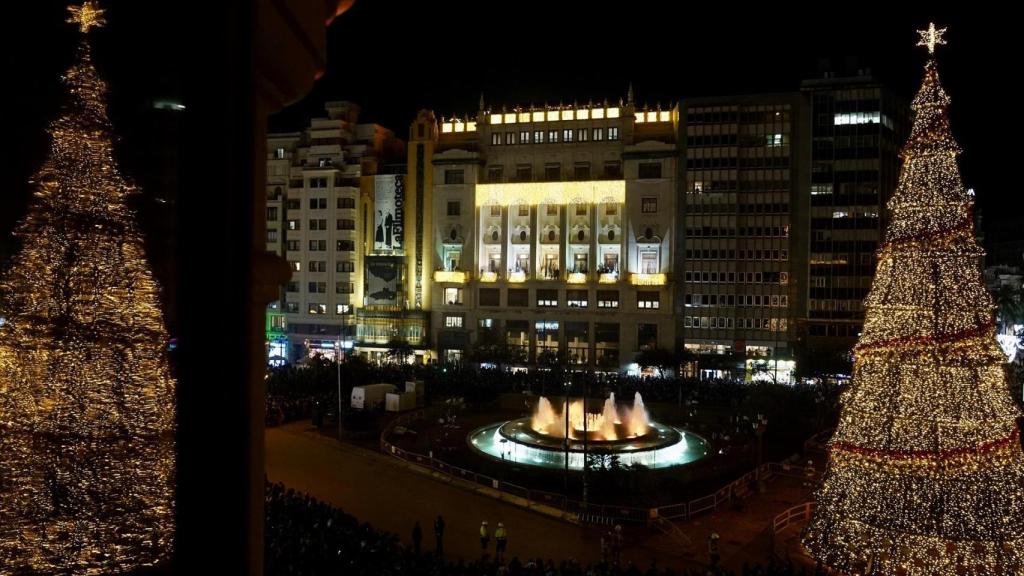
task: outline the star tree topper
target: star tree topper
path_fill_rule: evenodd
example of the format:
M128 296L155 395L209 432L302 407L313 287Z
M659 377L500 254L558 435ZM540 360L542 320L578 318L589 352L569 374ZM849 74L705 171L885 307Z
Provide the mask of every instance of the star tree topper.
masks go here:
M930 22L927 30L918 30L917 32L920 36L920 40L916 46L926 46L930 55L934 54L935 46L940 45L945 45L946 41L942 37L948 28L936 29L934 23Z
M80 6L68 6L67 8L72 14L66 21L70 23L78 23L80 32L84 33L88 33L91 27L101 27L106 24L106 20L102 16L105 10L98 7L98 3L94 0L87 0Z

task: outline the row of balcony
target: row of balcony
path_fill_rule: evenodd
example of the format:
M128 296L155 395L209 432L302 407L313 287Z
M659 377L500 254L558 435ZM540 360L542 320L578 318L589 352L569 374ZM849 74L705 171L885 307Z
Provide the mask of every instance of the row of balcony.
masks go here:
M493 283L505 278L509 283L523 283L530 279L543 280L563 280L562 276L550 276L542 274L538 276L532 276L524 271L516 270L503 275L497 272L489 271L481 271L478 276L479 283ZM568 284L583 284L596 282L600 284L613 284L620 281L620 272L585 273L579 272L570 272L565 275L564 280ZM667 284L668 280L667 273L630 273L629 278L629 283L637 286L662 286ZM454 270L439 270L434 272L433 278L436 283L467 284L472 276L468 271Z

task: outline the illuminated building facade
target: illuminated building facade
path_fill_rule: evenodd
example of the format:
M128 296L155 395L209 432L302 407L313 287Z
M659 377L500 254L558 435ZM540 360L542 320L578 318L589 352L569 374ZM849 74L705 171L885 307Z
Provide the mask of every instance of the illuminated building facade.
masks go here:
M790 93L720 98L696 98L685 101L681 132L684 163L682 167L682 224L680 228L678 319L685 349L699 356L698 367L704 377L761 377L788 382L793 365L791 344L797 336L797 320L801 315L801 279L807 239L801 224L806 204L806 162L800 158L806 147L800 94Z
M405 144L390 131L376 124L359 123L359 107L346 101L326 103L327 118L315 118L303 132L268 135L266 250L286 257L293 277L283 288L280 300L269 305L266 326L270 362L293 361L318 352L332 358L337 349L364 354L373 359L384 353L389 342L400 339L421 350L417 355L424 357L426 315L410 311L404 281L407 275L403 205L405 181Z
M432 339L442 362L490 361L525 366L560 364L576 369L629 370L638 351L649 348L672 349L677 341L673 319L677 157L678 109L638 109L630 94L623 103L488 109L481 98L479 110L469 118L443 119L430 162L433 224L427 248L432 264L430 300Z
M810 114L810 187L809 238L806 332L808 346L814 349L851 349L862 329L864 318L863 303L875 274L875 255L885 226L886 204L896 188L900 168L899 149L908 136L910 107L863 71L858 76L836 78L830 74L823 78L804 81L801 88Z

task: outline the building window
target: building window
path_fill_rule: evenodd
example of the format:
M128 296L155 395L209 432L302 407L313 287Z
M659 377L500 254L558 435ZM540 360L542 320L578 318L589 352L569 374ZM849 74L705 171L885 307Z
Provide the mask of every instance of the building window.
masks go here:
M299 199L286 199L285 206L286 210L299 210L301 207L301 203Z
M492 132L491 135L491 144L496 146L497 145L501 145L502 142L501 137L501 133L499 132Z
M285 149L283 148L277 148L275 151L275 158L278 159L284 159L285 157Z
M549 163L545 165L544 171L545 181L556 181L560 180L561 175L560 173L561 169L561 165L556 163Z
M352 219L338 219L336 224L338 230L355 230L355 221Z
M659 292L653 291L639 291L637 294L637 301L638 309L646 309L655 310L660 309L660 296Z
M530 133L527 131L520 131L519 136L519 144L530 144Z
M278 242L278 230L274 229L267 229L267 242Z
M464 170L458 169L460 170L445 170L445 184L464 184Z
M354 283L350 282L336 282L336 294L354 294Z
M311 315L321 315L326 314L326 304L309 303L308 308L308 313Z
M309 198L309 209L313 210L316 209L327 209L327 197L321 198Z
M459 288L450 288L444 288L444 302L448 305L463 305L463 289Z
M621 166L620 162L616 161L609 161L604 163L604 177L610 179L614 179L621 178Z
M568 143L573 142L574 133L573 129L564 129L562 133L562 141Z
M309 188L327 188L327 177L316 177L309 179Z
M463 328L463 315L445 315L444 324L446 328Z
M309 251L326 251L326 240L309 240Z
M529 300L529 289L508 289L508 307L527 307Z
M588 290L567 290L567 306L571 308L588 308Z
M593 141L600 141L604 140L604 128L593 128Z
M349 273L354 272L354 261L345 260L336 262L336 271L340 273Z
M559 212L559 206L556 204L549 204L545 206L546 210L546 215L551 216L558 216ZM554 234L554 231L552 229L551 234ZM549 234L549 240L551 237Z
M323 230L327 230L326 223L326 219L309 219L309 229L312 231Z
M326 272L326 261L309 261L309 272Z
M337 197L337 209L355 209L355 199L348 197Z
M615 290L597 290L597 308L616 309L619 307L619 292Z
M528 205L519 205L517 214L521 217L529 216L530 214L530 209Z
M540 130L534 130L533 133L533 143L538 144L544 143L544 131Z
M336 304L336 315L346 315L351 314L351 304Z
M590 180L590 163L576 163L574 166L574 180L581 181Z
M482 306L500 306L500 289L494 288L481 288L479 291L479 304Z
M447 201L447 216L459 216L461 209L461 203L458 201Z
M298 282L294 281L289 281L286 285L286 291L295 293L299 292Z
M308 293L326 293L326 282L308 282Z
M277 221L279 212L278 207L268 207L266 210L266 221Z
M586 128L581 128L577 130L577 138L579 142L584 142L588 141L589 130Z
M489 207L490 215L492 217L501 217L501 210L502 210L500 205L495 204Z
M558 141L558 131L556 130L549 130L547 133L548 142L551 143L557 143Z
M301 221L296 219L296 220L287 220L287 226L289 230L301 230Z
M638 346L640 350L647 350L657 348L657 341L658 335L657 324L641 323L643 324L638 324L637 331L638 338L637 339Z
M647 214L652 214L657 212L657 207L658 203L656 197L643 197L642 199L641 212Z
M528 164L519 164L516 168L516 182L528 182L532 181L532 166Z
M336 251L355 251L355 244L354 240L338 240L336 243Z
M638 165L639 179L658 179L662 177L662 166L660 162L643 162Z
M287 240L287 251L297 252L301 250L300 240Z
M537 307L558 307L558 289L537 289Z
M493 183L498 183L502 182L503 174L503 166L488 166L488 182Z
M299 303L290 301L286 303L286 312L291 313L299 313Z
M505 144L510 145L515 144L515 134L512 132L506 132L505 135Z
M610 141L614 141L618 140L619 135L619 131L618 127L608 127L607 138Z

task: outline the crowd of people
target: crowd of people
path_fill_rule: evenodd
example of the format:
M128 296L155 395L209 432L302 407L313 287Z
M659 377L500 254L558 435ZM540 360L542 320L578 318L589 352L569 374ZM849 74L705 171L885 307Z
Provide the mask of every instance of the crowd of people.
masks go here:
M508 549L509 537L500 523L492 533L486 524L481 525L482 558L469 560L451 558L443 553L445 534L443 518L439 517L433 523L434 545L428 552L422 545L423 530L417 522L412 529L412 546L404 544L397 535L379 530L332 506L280 484L267 482L265 493L265 572L281 576L341 574L358 576L630 576L811 576L821 572L794 567L790 562L743 567L738 571L729 571L716 566L681 571L659 567L653 562L643 567L619 561L613 535L608 549L602 548L603 561L587 564L571 559L549 559L531 558L527 552L516 554L514 547ZM492 536L497 540L493 546L489 543Z

